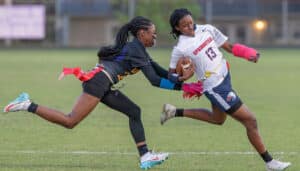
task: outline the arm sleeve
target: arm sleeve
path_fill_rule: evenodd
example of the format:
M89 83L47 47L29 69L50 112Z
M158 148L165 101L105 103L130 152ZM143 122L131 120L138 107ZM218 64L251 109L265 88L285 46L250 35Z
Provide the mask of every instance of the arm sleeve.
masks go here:
M134 67L138 68L148 65L150 65L150 57L148 55L143 49L139 48L136 47L132 45L128 45L128 59L130 62L133 68Z
M168 78L168 71L162 67L157 63L155 61L151 61L151 64L156 73L161 77L166 78Z
M206 25L205 26L208 32L210 32L210 33L212 36L218 47L221 47L228 39L228 37L226 36L219 30L215 27L211 25L208 24Z
M159 76L165 78L165 79L169 79L171 82L180 84L181 83L183 82L179 81L179 75L175 73L170 73L166 70L160 66L160 65L153 61L151 63L154 69Z
M140 68L145 76L153 86L165 89L168 89L181 90L181 83L174 83L169 80L165 78L160 77L155 71L151 64Z

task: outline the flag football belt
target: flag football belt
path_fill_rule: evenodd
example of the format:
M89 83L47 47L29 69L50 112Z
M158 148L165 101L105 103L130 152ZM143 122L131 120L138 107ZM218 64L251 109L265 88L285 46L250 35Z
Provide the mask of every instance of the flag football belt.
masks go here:
M104 67L100 65L98 65L90 71L86 72L81 69L80 67L68 68L64 67L62 72L59 77L59 80L61 80L64 76L69 75L73 75L79 80L83 82L87 81L93 78L97 73L102 72L105 74L112 84L114 83L110 75L107 71L105 71Z

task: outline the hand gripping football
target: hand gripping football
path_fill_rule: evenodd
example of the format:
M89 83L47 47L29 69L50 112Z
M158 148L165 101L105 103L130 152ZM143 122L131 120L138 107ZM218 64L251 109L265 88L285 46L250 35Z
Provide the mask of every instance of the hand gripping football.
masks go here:
M187 57L181 57L178 61L176 67L176 73L180 76L184 75L183 74L183 71L189 69L191 66L192 68L192 62L191 58Z

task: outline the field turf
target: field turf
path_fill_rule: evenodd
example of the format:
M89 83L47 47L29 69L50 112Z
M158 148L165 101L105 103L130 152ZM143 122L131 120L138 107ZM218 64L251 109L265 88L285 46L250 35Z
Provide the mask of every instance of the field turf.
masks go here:
M138 171L138 155L129 131L128 120L124 115L100 104L93 112L75 128L71 130L49 123L32 114L24 112L0 114L0 171L7 171L116 171ZM151 86L142 73L126 77L118 86L126 85L121 90L140 106L142 110L142 117L146 133L148 146L156 151L166 151L171 153L168 161L152 170L159 171L264 171L264 163L248 142L244 127L228 116L224 125L217 126L202 122L185 118L169 120L163 127L158 121L163 103L170 103L180 107L188 108L211 107L204 95L200 100L183 100L180 92L159 89ZM256 115L258 121L260 132L269 151L275 158L292 162L292 166L287 171L300 171L300 130L299 121L300 93L299 89L300 79L300 50L292 49L260 49L261 59L257 65L224 53L230 63L233 86L243 101ZM97 62L96 53L98 49L46 49L42 50L28 49L0 49L0 109L22 92L28 92L36 103L69 112L76 99L81 92L81 83L74 78L70 76L61 81L56 80L63 66L71 67L80 66L86 70L91 69ZM171 49L150 49L149 52L158 63L167 68Z

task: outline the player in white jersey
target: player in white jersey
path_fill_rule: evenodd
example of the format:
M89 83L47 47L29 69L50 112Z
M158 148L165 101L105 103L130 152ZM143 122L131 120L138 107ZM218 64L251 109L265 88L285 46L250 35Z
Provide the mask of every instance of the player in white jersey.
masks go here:
M178 59L183 56L187 56L190 57L195 65L195 70L198 80L202 80L204 85L204 91L211 89L220 83L226 74L227 76L228 71L226 62L223 58L223 54L220 52L219 47L227 41L227 37L225 36L215 28L210 25L194 25L195 33L194 37L185 36L183 35L179 37L177 46L174 47L170 63L170 68L175 69Z
M191 13L186 9L175 9L171 15L170 20L173 36L178 39L178 43L173 49L170 64L170 72L175 72L176 65L179 58L185 56L190 57L195 65L195 70L198 80L203 83L204 93L211 103L212 107L211 111L204 109L181 109L169 104L164 104L161 120L161 124L174 117L187 117L203 121L214 124L221 125L226 121L227 114L244 125L246 129L248 138L250 142L265 162L267 170L285 170L291 163L287 162L283 162L273 159L266 148L259 133L256 119L254 114L242 102L231 86L231 81L229 69L229 65L223 57L223 53L218 48L222 48L237 57L243 58L249 61L257 62L259 55L256 50L241 44L230 44L227 37L221 33L218 29L210 25L195 25Z

